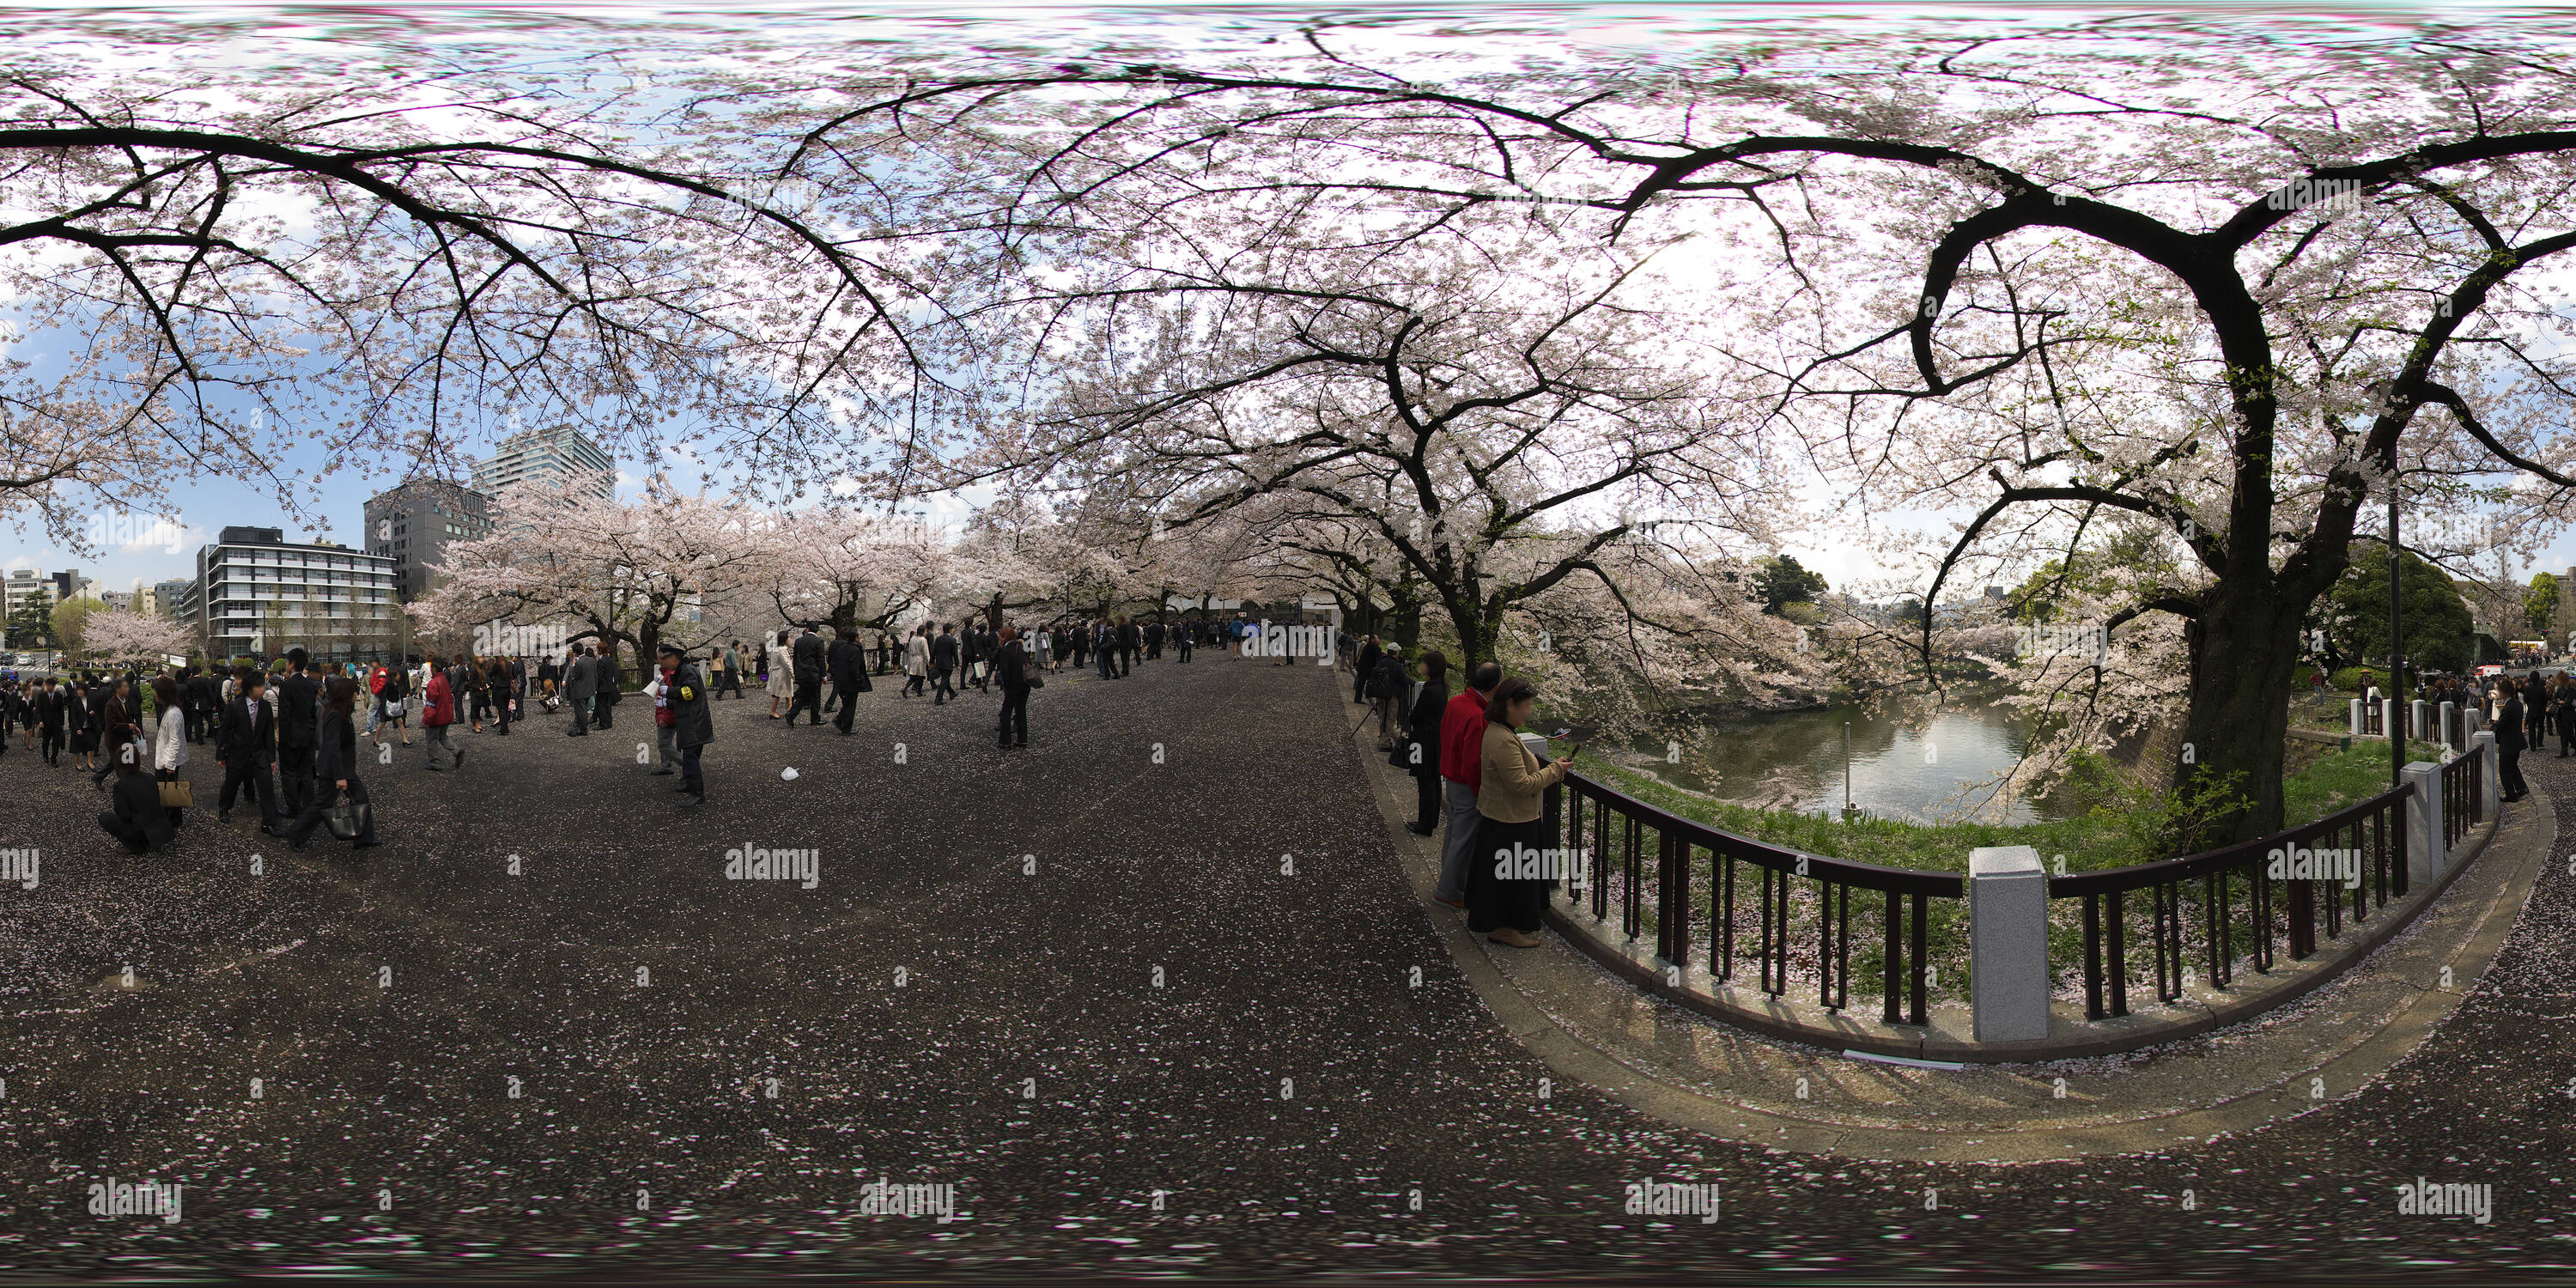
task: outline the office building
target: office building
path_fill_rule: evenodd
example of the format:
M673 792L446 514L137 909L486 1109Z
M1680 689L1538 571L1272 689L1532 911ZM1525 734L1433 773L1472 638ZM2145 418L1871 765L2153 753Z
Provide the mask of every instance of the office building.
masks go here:
M197 578L181 592L180 621L194 628L212 656L277 655L298 644L327 660L389 660L397 654L401 633L393 560L330 542L290 543L277 528L225 527L216 542L197 550Z
M568 427L518 433L500 443L495 455L473 464L473 490L489 498L499 498L506 489L524 482L559 480L578 491L585 491L603 499L613 498L615 491L615 462L594 442Z
M179 618L181 603L195 582L187 579L172 579L158 582L147 592L148 600L138 607L146 613L174 619Z
M448 543L488 536L493 527L487 495L441 480L417 479L408 481L367 501L364 508L364 542L367 552L393 560L399 597L407 602L427 593L437 585L444 550Z
M30 604L38 605L49 612L52 606L59 601L58 584L54 577L44 575L33 569L13 569L0 585L0 604L6 604L0 615L13 616Z

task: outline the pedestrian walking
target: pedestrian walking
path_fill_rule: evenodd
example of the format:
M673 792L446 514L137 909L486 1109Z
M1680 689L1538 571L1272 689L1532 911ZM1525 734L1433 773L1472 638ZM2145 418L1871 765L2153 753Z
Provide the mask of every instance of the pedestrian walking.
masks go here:
M564 699L572 708L574 725L567 736L588 736L590 718L595 705L598 671L597 662L586 645L575 645L563 687Z
M907 678L901 696L923 696L926 692L930 655L929 623L925 621L917 626L910 634L905 645L904 667Z
M292 849L304 851L314 830L324 825L334 807L345 799L358 813L359 835L351 841L353 850L379 846L370 798L357 773L355 710L359 689L356 681L343 677L329 681L322 714L317 724L316 751L317 779L315 796L287 832L285 839Z
M1027 747L1027 711L1029 694L1034 685L1028 652L1013 627L1005 626L998 636L995 667L1003 692L998 724L999 744L1003 749Z
M457 721L456 696L444 658L433 654L422 697L423 703L420 720L425 733L424 742L429 772L441 772L450 767L461 768L463 752L452 743L450 730Z
M665 691L673 700L672 711L681 761L683 807L703 806L706 799L703 759L704 748L714 740L711 714L701 679L678 648L666 644L660 649Z
M834 723L842 737L852 734L855 694L869 690L864 649L858 642L856 628L846 627L840 629L829 648L828 663L838 709Z
M788 630L781 629L767 647L768 676L767 690L771 700L769 715L771 719L780 719L780 701L793 701L794 689Z
M812 727L822 724L821 700L823 684L828 674L828 644L810 624L794 644L793 665L795 680L795 696L785 719L792 728L800 711L810 713Z
M930 643L930 666L934 706L942 705L958 695L950 683L950 675L956 669L960 655L960 644L954 633L955 623L943 623L940 634Z

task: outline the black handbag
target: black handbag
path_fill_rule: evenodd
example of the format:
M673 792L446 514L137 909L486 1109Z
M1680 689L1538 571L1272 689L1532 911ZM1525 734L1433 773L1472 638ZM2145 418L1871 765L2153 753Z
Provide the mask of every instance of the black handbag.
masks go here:
M1039 689L1045 687L1044 675L1032 668L1025 673L1027 687L1031 689Z
M344 794L326 812L325 823L336 838L346 841L354 841L365 832L371 807Z
M1412 738L1398 738L1388 756L1388 763L1392 767L1409 772L1413 771L1416 767L1411 758L1412 748L1418 745Z

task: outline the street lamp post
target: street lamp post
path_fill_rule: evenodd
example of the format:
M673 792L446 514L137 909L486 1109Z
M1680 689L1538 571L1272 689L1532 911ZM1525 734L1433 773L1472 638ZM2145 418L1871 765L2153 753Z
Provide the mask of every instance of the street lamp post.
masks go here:
M2407 710L2403 697L2402 609L2401 598L2402 577L2399 538L2400 483L2395 443L2392 439L2388 457L2389 485L2387 523L2390 605L2389 613L2391 681L2389 691L2389 705L2384 714L2391 745L2391 790L2403 783L2406 760L2404 714Z

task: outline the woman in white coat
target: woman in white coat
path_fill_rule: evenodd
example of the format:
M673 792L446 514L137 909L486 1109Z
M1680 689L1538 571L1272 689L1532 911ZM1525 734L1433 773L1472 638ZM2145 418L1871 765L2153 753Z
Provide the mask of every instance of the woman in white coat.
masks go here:
M779 704L783 701L792 701L794 686L792 658L789 648L789 631L781 629L766 647L768 671L767 691L771 699L770 719L780 719Z
M189 746L185 715L177 682L164 674L152 680L156 703L157 723L153 741L153 762L157 780L165 782L177 781L178 771L189 763ZM165 812L173 829L182 824L184 811L175 807L167 807Z
M925 622L916 628L909 638L906 646L905 669L908 679L901 693L907 697L925 693L930 654L929 625Z

